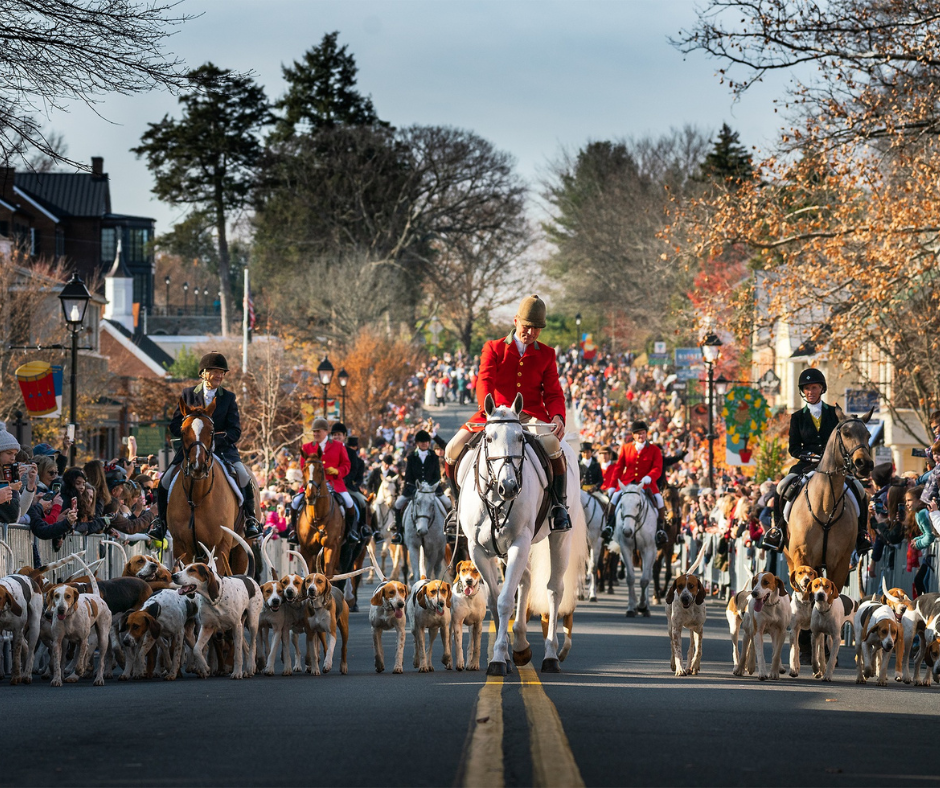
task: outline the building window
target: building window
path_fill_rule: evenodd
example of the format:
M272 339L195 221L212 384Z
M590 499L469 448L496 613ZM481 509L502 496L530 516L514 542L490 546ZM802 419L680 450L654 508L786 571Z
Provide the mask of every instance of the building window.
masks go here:
M116 253L117 233L116 228L103 228L101 239L101 259L103 263L113 263Z
M40 237L38 231L33 226L29 230L29 239L30 255L36 256L40 253L39 241Z
M150 234L148 229L143 229L133 228L129 230L129 240L128 261L133 264L146 262L149 250L148 246L150 238Z

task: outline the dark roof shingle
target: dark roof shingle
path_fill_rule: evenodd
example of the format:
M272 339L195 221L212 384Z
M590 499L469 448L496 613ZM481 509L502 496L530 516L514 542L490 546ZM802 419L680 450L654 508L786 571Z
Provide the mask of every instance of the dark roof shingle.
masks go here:
M108 176L96 177L89 173L31 173L15 172L15 185L34 198L48 210L59 217L101 217L109 213L111 208Z

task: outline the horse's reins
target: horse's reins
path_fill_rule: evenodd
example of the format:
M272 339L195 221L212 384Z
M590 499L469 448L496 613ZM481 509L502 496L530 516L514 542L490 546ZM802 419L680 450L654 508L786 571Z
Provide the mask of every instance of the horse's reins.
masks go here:
M477 452L474 470L476 491L483 503L491 524L491 535L494 551L499 558L504 559L507 555L499 549L497 542L497 532L505 527L522 486L522 473L525 460L524 442L521 455L502 455L490 456L487 447L489 441L483 440L482 451ZM499 482L494 474L492 464L501 460L509 464L513 471L517 485L516 495L508 500L504 498L494 489ZM520 419L489 419L485 424L516 424L522 426ZM481 490L480 481L480 457L484 457L486 473L486 488ZM487 495L492 492L500 499L497 503L491 502ZM508 504L504 514L502 508ZM518 467L514 460L519 460Z
M836 432L839 452L842 456L843 464L840 471L822 471L817 468L816 472L827 477L831 495L834 499L836 495L833 482L833 476L841 473L844 477L855 478L853 471L852 458L856 452L868 446L861 443L850 451L846 449L842 434L842 430L845 425L854 421L862 422L858 417L850 417L838 425ZM805 484L804 491L808 509L814 520L823 527L823 543L820 569L824 572L826 571L826 560L829 532L834 521L841 518L845 511L845 498L849 484L845 482L843 489L831 511L826 522L822 521L812 509L811 500L809 496L809 485Z
M645 521L645 517L649 509L649 502L646 494L642 491L624 490L621 496L621 501L627 495L638 495L641 499L642 505L639 513L628 515L622 512L620 506L619 500L617 509L621 516L621 522L628 520L633 520L636 524L634 531L634 539L637 531L642 530L641 516Z
M214 457L213 448L215 431L213 419L204 413L187 417L184 422L193 419L201 419L209 422L210 430L210 436L208 448L198 439L188 447L183 446L184 454L183 472L184 476L183 487L190 510L189 526L191 531L194 545L194 555L199 545L195 532L195 508L199 505L192 500L192 492L194 488L195 481L201 481L211 477L209 488L203 496L203 501L210 495L214 486L215 476L212 472L214 464ZM208 455L208 460L205 475L196 477L192 472L191 452L198 447L206 448ZM190 479L190 484L187 490L185 479Z

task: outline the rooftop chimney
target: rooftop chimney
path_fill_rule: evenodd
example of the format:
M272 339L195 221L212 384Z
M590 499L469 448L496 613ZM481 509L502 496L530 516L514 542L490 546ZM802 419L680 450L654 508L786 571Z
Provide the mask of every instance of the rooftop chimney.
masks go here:
M103 157L94 156L91 158L92 170L92 176L96 178L100 178L104 176L103 169Z

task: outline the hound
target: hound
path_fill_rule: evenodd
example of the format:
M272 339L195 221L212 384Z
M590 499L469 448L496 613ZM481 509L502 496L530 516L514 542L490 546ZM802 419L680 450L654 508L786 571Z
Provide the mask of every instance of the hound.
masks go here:
M272 579L260 585L263 604L259 622L259 645L261 652L258 668L261 668L260 660L264 658L263 671L265 675L274 675L275 660L280 649L284 658L282 675L292 675L290 656L290 623L291 617L288 608L284 582L278 578L267 551L267 545L271 538L271 534L262 540L261 553ZM269 636L273 631L273 638L269 641Z
M854 619L857 670L856 683L862 684L877 671L879 686L887 686L886 672L890 653L897 645L903 653L903 626L898 622L893 608L874 601L866 601L860 605Z
M167 669L164 679L172 681L179 676L184 644L195 647L194 631L198 609L197 602L168 589L158 592L147 601L141 610L130 613L124 621L123 645L137 658L129 659L119 680L144 676L151 679L155 660L149 661L146 674L143 670L144 661L155 646Z
M252 550L245 541L232 530L222 526L223 530L229 532L242 546L249 558L248 574L222 577L211 567L203 563L193 563L172 575L173 581L179 588L179 595L197 594L198 616L200 631L194 652L196 674L202 678L209 677L209 667L205 657L205 649L211 637L217 632L233 631L234 644L234 661L232 679L239 679L252 676L255 670L256 650L259 621L263 602L259 586L251 576L254 570ZM248 657L247 670L244 664L244 637L246 624L249 632Z
M918 686L923 683L920 678L920 666L927 655L923 647L931 640L931 633L935 636L937 631L940 627L940 594L934 592L921 595L917 597L911 616L913 620L913 632L926 633L928 639L918 638L921 645L918 653L914 658L914 666L913 683ZM910 652L912 635L905 625L905 652ZM905 656L901 662L906 668L908 660ZM929 686L930 677L929 672L926 678L926 685Z
M810 586L819 576L815 569L805 566L799 566L790 573L790 584L793 591L790 603L790 667L789 676L798 677L800 670L799 647L799 635L802 630L810 631L814 604L813 596L810 591Z
M438 580L428 580L422 577L412 588L408 598L407 613L412 623L412 631L415 647L413 661L413 666L423 673L433 672L432 656L434 641L439 632L444 650L442 663L449 671L452 666L450 642L451 615L450 606L452 590L450 583ZM428 630L429 642L426 649L424 630Z
M480 669L480 658L483 623L486 613L486 604L484 596L481 592L482 584L482 577L472 561L466 560L457 564L451 604L451 627L452 649L456 656L456 669L460 671L466 669L475 671ZM470 628L469 653L465 664L463 645L463 628L465 624Z
M122 577L136 577L148 583L153 591L163 590L172 586L172 574L165 566L149 555L137 555L131 557L126 563L123 570Z
M740 631L750 596L750 588L745 588L735 594L730 598L726 607L726 613L732 645L732 655L733 665L737 665L739 658L739 651ZM748 671L752 673L754 669L754 660L752 651L749 655L749 661L747 667Z
M39 636L43 607L42 593L39 584L31 578L18 575L9 575L0 579L0 632L11 631L13 635L12 642L12 655L13 659L11 685L23 683L29 684L32 680L32 671L36 646ZM25 672L23 668L23 656L24 648L26 653Z
M50 602L49 606L53 615L51 626L51 660L52 674L51 687L61 687L63 682L62 672L63 642L76 643L78 651L72 672L64 680L70 683L77 682L82 674L86 671L89 658L89 635L96 630L98 640L99 660L94 686L104 686L104 665L109 662L111 649L110 632L112 621L111 612L100 595L97 582L92 571L88 569L91 588L91 593L80 593L78 589L70 585L59 585L49 592Z
M307 661L313 675L320 675L319 648L322 642L324 650L323 672L328 673L332 668L333 654L337 639L336 634L339 628L342 640L340 673L344 675L348 672L347 658L349 609L342 590L335 587L323 573L315 573L307 576L303 583L304 596L306 604Z
M695 675L699 673L702 655L703 629L707 614L705 602L707 596L703 583L691 572L677 576L666 596L665 601L667 624L671 647L670 669L678 676ZM687 662L683 664L681 644L683 627L690 631L690 642Z
M810 593L813 603L810 628L812 635L814 677L827 681L831 681L841 642L841 633L843 625L847 620L854 627L852 618L858 606L851 598L840 594L838 589L832 581L824 577L818 577L811 582ZM829 660L824 669L827 638L830 650Z
M749 601L742 625L744 635L738 662L733 672L737 676L743 675L749 649L753 648L759 680L775 679L779 678L783 643L790 617L789 597L786 591L784 583L780 578L768 572L760 572L752 580L751 598ZM772 661L768 671L763 650L763 637L765 632L771 634L772 646Z
M382 645L382 632L395 629L397 635L397 646L393 673L399 674L403 673L403 657L406 632L405 610L409 592L407 587L403 582L389 580L382 583L376 590L371 597L369 618L373 633L376 672L381 673L385 668L384 653Z

